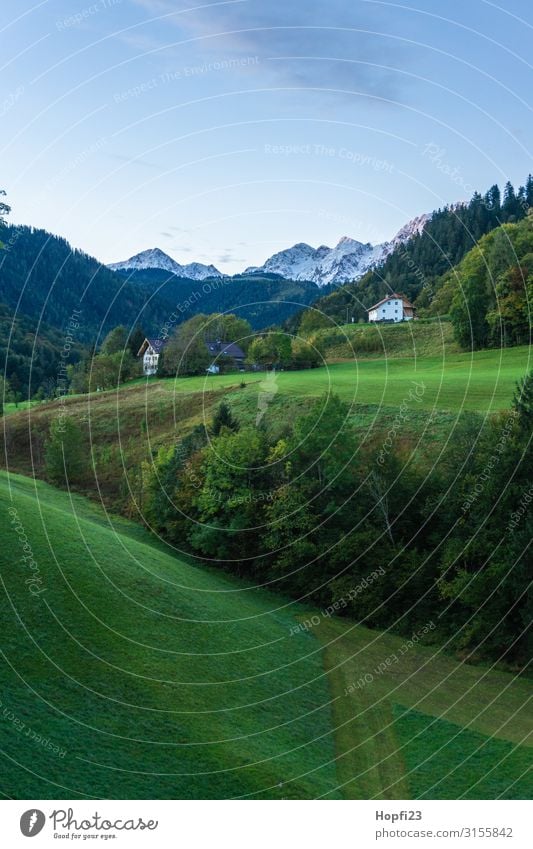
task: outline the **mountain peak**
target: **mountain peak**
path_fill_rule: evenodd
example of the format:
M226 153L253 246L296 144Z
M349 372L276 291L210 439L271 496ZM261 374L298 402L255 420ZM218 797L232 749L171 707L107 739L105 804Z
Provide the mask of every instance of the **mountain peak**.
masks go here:
M348 236L342 236L334 248L323 245L316 249L305 243L298 243L287 249L276 253L265 262L263 266L253 268L252 270L279 274L288 279L297 280L308 280L316 283L320 286L331 284L342 284L358 280L369 270L384 261L397 245L420 233L431 216L426 214L419 216L406 224L391 241L373 246L370 242L363 243Z
M336 246L337 248L342 247L352 246L357 247L363 246L364 243L362 243L348 236L342 236L339 240Z
M180 264L159 248L155 247L142 251L126 260L107 265L112 271L130 271L152 269L160 269L182 277L198 280L202 280L208 277L220 277L225 276L214 266L195 262L184 265Z
M289 280L302 281L311 281L321 286L332 284L340 285L360 279L367 271L383 262L396 247L422 232L431 215L423 214L414 218L402 227L391 241L376 245L361 242L348 236L343 236L333 249L324 244L315 248L304 242L300 242L271 256L262 266L249 266L244 273L275 273ZM109 265L110 269L116 271L131 271L155 268L194 280L202 280L212 277L226 277L215 266L194 262L182 266L157 246L143 251L127 260Z

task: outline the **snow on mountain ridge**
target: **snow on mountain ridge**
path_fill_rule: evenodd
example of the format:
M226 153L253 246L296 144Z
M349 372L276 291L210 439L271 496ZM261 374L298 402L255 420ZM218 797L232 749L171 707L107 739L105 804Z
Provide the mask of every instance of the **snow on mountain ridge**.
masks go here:
M357 280L369 270L385 260L398 244L406 242L413 236L421 232L431 215L425 214L415 218L402 227L391 241L374 246L370 243L363 243L346 236L342 237L334 248L323 245L316 249L305 243L298 243L292 247L275 254L266 261L263 266L246 268L246 272L267 272L280 274L288 279L297 280L310 280L321 286L333 283L340 284Z
M271 256L262 266L247 267L244 273L258 272L279 274L289 280L314 282L318 285L341 284L358 280L369 270L383 262L398 245L421 233L432 215L424 214L413 219L402 227L391 241L375 245L358 241L348 236L342 237L333 249L324 244L315 249L306 243L300 242ZM209 277L227 277L214 266L195 262L183 265L177 262L157 247L140 252L127 260L109 265L110 270L141 270L156 268L190 279L203 280Z
M127 271L153 269L160 269L186 278L197 280L203 280L209 277L225 277L215 266L195 262L183 265L174 260L159 248L152 248L143 251L131 257L127 260L107 265L111 270L116 271L123 270Z

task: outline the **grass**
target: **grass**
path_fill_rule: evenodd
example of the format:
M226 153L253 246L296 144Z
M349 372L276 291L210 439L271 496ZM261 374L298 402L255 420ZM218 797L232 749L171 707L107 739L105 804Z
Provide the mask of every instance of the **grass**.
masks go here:
M533 788L526 772L532 750L524 745L531 731L530 683L505 672L466 665L430 646L417 645L402 654L405 638L356 626L344 620L323 618L316 628L291 634L297 620L308 617L307 609L182 558L140 526L105 512L100 506L28 478L0 473L1 574L6 592L2 602L4 664L1 675L0 733L4 767L0 791L13 798L418 798L431 786L433 798L446 798L458 788L482 799L504 794L526 798ZM31 549L24 551L8 510L13 508ZM377 674L384 659L399 658ZM371 684L354 686L368 672ZM23 553L34 559L33 570L22 559ZM457 729L462 732L461 746L454 742ZM32 596L29 587L44 591Z
M264 424L280 432L290 427L298 415L309 410L309 400L333 392L352 404L352 421L366 438L387 432L401 405L407 402L407 414L402 421L401 448L415 450L432 462L433 453L448 437L459 416L492 414L509 407L518 380L531 368L529 347L516 348L468 353L342 362L314 370L278 372L276 380L277 392L270 398ZM263 374L249 373L173 379L137 380L110 391L64 398L64 412L81 425L98 479L98 489L93 478L79 490L90 496L101 498L117 512L137 517L136 501L141 500L143 464L150 464L159 449L176 443L199 424L211 422L215 407L225 398L243 425L255 423ZM45 445L51 421L63 411L61 401L43 403L6 416L0 432L0 462L15 472L45 477ZM391 334L401 330L402 326L388 328ZM416 382L418 400L412 400ZM439 326L428 324L421 327L431 329Z
M471 731L444 720L436 720L432 717L415 711L406 711L402 706L394 706L395 730L404 747L404 755L409 774L409 783L413 799L432 799L437 793L439 798L452 799L530 799L533 787L531 751L524 747L502 740Z
M2 528L2 575L7 594L2 603L5 664L2 668L2 793L17 798L225 798L230 797L309 798L331 792L336 784L329 695L318 642L313 637L297 642L289 637L294 618L279 599L184 562L137 525L107 516L93 504L25 478L0 476L0 520ZM41 595L33 596L24 580L32 573L21 559L23 552L7 511L14 506L39 570ZM52 742L59 754L35 741L35 734Z
M332 618L323 619L313 631L325 646L325 664L331 682L338 762L339 787L347 798L377 798L392 799L425 798L495 798L500 795L510 798L530 798L533 791L533 725L531 719L532 683L505 672L467 664L447 655L439 647L418 645L405 649L408 638L368 629Z
M357 404L396 407L403 403L415 381L425 386L419 408L457 412L462 411L492 412L507 408L510 404L516 383L532 366L529 346L508 349L449 354L444 357L417 357L344 362L313 370L280 372L277 378L278 396L283 397L317 397L326 392L336 393L343 399ZM234 374L209 377L185 378L164 382L168 391L175 393L225 389L235 381ZM245 380L249 384L243 391L256 397L262 376L246 375Z
M24 401L21 401L17 403L10 402L3 405L3 412L5 416L24 410L34 407L40 404L41 402L33 400L28 400Z
M453 329L450 321L438 321L432 322L417 321L394 324L349 324L319 331L316 336L329 362L341 359L391 358L402 357L441 356L459 352L459 348L454 338Z

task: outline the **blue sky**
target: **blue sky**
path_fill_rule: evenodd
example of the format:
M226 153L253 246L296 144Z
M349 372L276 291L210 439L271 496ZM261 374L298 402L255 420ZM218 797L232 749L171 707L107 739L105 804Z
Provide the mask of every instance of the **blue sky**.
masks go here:
M52 0L11 2L3 7L1 77L2 163L0 185L7 189L13 221L46 228L107 263L157 245L181 262L211 262L230 274L298 241L333 245L344 235L374 243L390 238L411 217L465 197L496 182L523 182L532 165L531 52L533 13L529 0L466 0L395 2L368 0L241 0L204 4L193 0Z

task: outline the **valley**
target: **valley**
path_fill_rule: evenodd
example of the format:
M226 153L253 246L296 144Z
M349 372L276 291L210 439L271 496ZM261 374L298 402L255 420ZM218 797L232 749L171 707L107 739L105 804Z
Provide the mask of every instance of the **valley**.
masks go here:
M3 793L18 798L167 798L422 798L425 793L434 798L492 798L497 795L528 798L533 788L527 770L531 745L528 683L505 672L458 662L434 645L416 645L405 651L405 638L321 616L321 610L295 605L261 588L183 559L140 527L78 497L17 475L0 473L0 501L4 540L9 540L12 557L0 552L5 593L2 603L3 632L2 707L3 756L10 769ZM21 532L31 539L32 556L39 569L39 593L30 592L25 581L31 570L17 553ZM318 615L319 627L294 632L299 621ZM466 747L473 766L467 778L462 765ZM376 672L391 655L400 659L382 673Z

